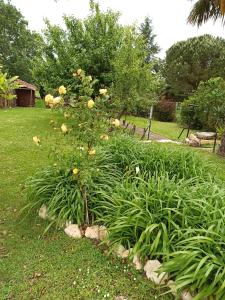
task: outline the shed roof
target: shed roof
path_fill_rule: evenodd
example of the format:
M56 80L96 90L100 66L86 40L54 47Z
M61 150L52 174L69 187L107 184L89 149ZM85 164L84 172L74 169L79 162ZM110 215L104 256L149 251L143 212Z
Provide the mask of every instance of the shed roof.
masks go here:
M22 85L21 86L21 88L30 89L31 90L35 90L33 91L37 90L37 87L34 85L28 83L20 79L17 79L18 84Z

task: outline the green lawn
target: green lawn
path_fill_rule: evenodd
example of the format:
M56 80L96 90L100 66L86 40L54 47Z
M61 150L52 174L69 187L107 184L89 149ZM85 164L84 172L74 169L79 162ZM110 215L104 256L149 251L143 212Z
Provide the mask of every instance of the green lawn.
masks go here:
M160 135L163 137L175 140L178 140L178 136L180 135L182 129L183 128L176 123L172 122L162 122L154 120L152 120L152 124L151 131ZM148 124L148 119L146 118L130 116L127 116L127 121L134 124L138 127L142 128L146 128ZM186 136L187 130L185 130L185 131L180 139L181 140L185 138Z
M35 215L26 218L22 221L19 210L25 203L25 197L23 193L24 180L38 169L49 163L48 155L54 140L59 140L61 135L57 130L53 130L48 124L53 117L50 110L39 108L16 109L0 110L1 127L0 132L0 181L1 185L0 200L1 205L0 216L0 222L2 237L2 244L0 248L0 299L88 299L92 300L105 299L113 299L121 294L129 299L171 299L170 296L160 296L161 291L157 288L153 288L150 283L139 273L132 268L128 268L119 261L107 256L88 240L75 241L67 237L62 230L51 230L44 238L42 234L47 224ZM32 141L32 137L36 135L40 136L43 143L41 147L37 147ZM52 138L48 132L54 132Z

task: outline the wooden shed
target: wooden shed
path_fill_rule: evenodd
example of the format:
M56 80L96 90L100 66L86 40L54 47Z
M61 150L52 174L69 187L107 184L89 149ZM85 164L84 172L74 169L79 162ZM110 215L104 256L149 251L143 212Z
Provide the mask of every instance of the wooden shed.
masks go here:
M35 91L37 90L36 86L33 85L19 79L17 80L20 85L20 88L16 89L15 92L17 97L16 98L16 106L23 107L31 107L35 106Z
M17 107L15 106L22 107L31 107L35 106L35 91L37 90L36 86L33 85L26 82L22 80L18 79L17 82L19 83L20 87L12 92L16 95L16 98L10 101L11 100L0 99L0 108Z

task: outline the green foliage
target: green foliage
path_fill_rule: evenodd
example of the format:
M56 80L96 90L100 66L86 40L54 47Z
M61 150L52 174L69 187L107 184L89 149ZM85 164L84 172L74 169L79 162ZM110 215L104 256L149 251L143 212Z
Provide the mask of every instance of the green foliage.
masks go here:
M26 184L29 202L28 207L31 209L38 208L43 204L47 205L49 213L58 224L62 224L66 221L73 221L74 223L83 224L89 222L89 220L94 219L94 215L89 215L90 209L94 206L95 198L99 191L100 190L110 194L114 186L118 183L118 179L121 178L119 171L115 170L112 161L107 154L100 150L98 150L95 156L90 156L82 148L78 147L70 156L61 156L56 166L53 166L39 172L29 179ZM74 174L74 169L77 170Z
M152 20L148 17L145 17L144 21L140 26L140 31L144 39L145 43L146 56L145 61L148 63L152 62L152 61L155 57L155 56L160 50L159 46L158 45L155 41L156 36L153 32Z
M158 101L154 107L154 118L157 120L165 122L171 122L175 121L176 115L176 103L166 99L160 99L162 100Z
M112 81L112 67L111 62L115 52L120 44L121 38L121 27L118 22L119 14L110 10L104 12L100 11L99 5L92 1L90 4L90 15L84 20L77 19L73 16L67 17L65 15L64 20L66 29L51 25L49 21L46 21L46 29L44 33L44 45L41 50L41 53L36 58L33 65L35 78L48 92L51 88L55 88L63 84L67 86L71 84L72 80L71 75L74 71L80 68L84 69L89 74L99 79L99 84L96 88L96 90L103 86L108 86Z
M48 124L52 114L50 110L38 108L17 108L19 109L0 110L1 129L0 134L1 155L0 164L1 200L0 219L5 221L0 223L1 239L0 299L27 299L31 298L36 299L89 299L102 300L106 294L110 294L109 300L121 295L131 300L144 300L155 297L164 300L172 299L171 295L160 296L164 290L155 288L152 284L133 268L128 266L124 273L124 264L118 259L108 257L88 239L83 239L75 241L64 234L62 230L49 230L43 238L43 232L48 223L39 219L36 212L24 220L21 219L20 209L27 203L24 193L24 178L33 174L40 168L45 168L49 163L48 154L55 139L60 138L57 130L50 129ZM43 143L40 151L36 145L32 145L32 137L38 133L42 137ZM48 131L52 132L51 139L44 143L44 137ZM53 113L56 120L62 117L57 113ZM99 292L95 287L99 286Z
M212 78L205 82L200 83L197 90L193 95L183 102L181 114L182 121L185 123L189 123L191 120L191 124L195 127L202 127L206 129L212 130L216 130L217 127L224 126L225 120L225 80L219 77L217 78Z
M138 35L134 27L128 27L124 29L123 41L120 48L119 48L113 61L114 71L114 77L112 89L113 95L118 102L117 107L120 116L124 114L133 112L137 114L148 111L151 104L157 100L158 93L162 86L162 82L157 74L153 70L153 65L147 64L144 61L146 54L147 56L145 41L142 36Z
M11 76L18 75L22 79L28 81L32 81L31 70L31 61L35 55L41 39L39 35L28 30L27 26L27 22L19 11L9 2L5 2L2 0L0 0L0 29L1 27L0 36L0 63L3 67L4 72L6 72Z
M199 26L211 19L214 21L218 20L216 19L221 19L222 22L224 22L224 17L223 19L224 13L224 9L225 9L223 0L198 0L194 5L192 9L188 18L188 22L192 24L196 24Z
M1 67L0 70L0 99L7 100L5 101L9 100L9 101L14 99L17 96L12 91L20 86L17 82L18 77L16 76L15 76L11 78L7 78L7 74L5 73L4 75L1 71Z
M197 88L201 81L205 81L213 77L220 77L225 78L225 69L222 67L225 63L225 40L221 38L215 37L208 35L203 35L203 36L191 38L174 44L167 52L164 70L164 74L166 81L175 97L182 100L192 94Z

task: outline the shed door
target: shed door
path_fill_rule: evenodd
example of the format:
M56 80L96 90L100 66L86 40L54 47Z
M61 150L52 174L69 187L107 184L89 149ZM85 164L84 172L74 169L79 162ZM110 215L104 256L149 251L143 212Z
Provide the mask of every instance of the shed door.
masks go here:
M17 90L16 91L17 99L16 103L17 101L17 106L23 107L34 106L34 92L31 90L23 89L19 89Z

